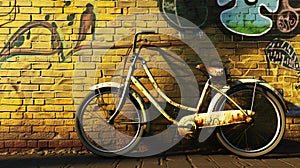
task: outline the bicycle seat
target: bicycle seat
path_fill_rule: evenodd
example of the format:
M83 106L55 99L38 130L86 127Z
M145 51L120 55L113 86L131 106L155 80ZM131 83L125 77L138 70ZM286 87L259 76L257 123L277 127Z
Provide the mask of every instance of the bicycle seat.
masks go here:
M198 64L197 66L196 64L196 69L198 69L203 72L204 71L206 70L205 74L206 73L207 73L211 76L222 76L224 73L224 68L222 68L211 66L206 66L203 64Z

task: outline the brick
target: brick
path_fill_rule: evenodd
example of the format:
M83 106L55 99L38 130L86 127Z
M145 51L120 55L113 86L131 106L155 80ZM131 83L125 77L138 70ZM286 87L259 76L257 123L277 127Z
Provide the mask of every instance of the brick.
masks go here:
M67 132L74 131L74 126L59 126L55 127L55 132Z
M45 112L49 111L47 112L58 111L63 111L63 107L62 106L50 105L46 105L42 107L42 111L47 111Z
M14 86L9 84L2 84L4 85L0 86L0 90L5 91L14 91L18 88Z
M35 77L37 78L32 78L31 81L32 84L54 84L54 78L46 77Z
M26 105L33 105L33 99L23 99L23 104Z
M9 131L9 126L0 126L0 133L8 133ZM1 145L0 147L1 149ZM0 142L0 144L1 144L1 143Z
M42 63L32 63L32 69L36 69L34 70L41 69L48 69L52 66L50 65L52 64L44 62Z
M96 4L97 7L115 7L115 2L111 1L98 1Z
M32 128L32 132L54 132L54 127L44 126L33 126Z
M73 13L77 14L75 13L81 14L85 9L85 7L67 7L65 8L64 9L64 13L67 14L75 14Z
M26 120L24 121L24 125L32 126L41 125L39 126L44 125L45 125L45 123L44 119L37 119L33 118L35 119ZM32 114L34 114L33 112Z
M10 117L10 112L0 112L0 118L3 119L9 119Z
M30 0L21 0L17 1L17 6L21 6L22 8L27 6L31 6L32 5L32 1Z
M21 71L21 76L23 77L27 76L25 77L36 77L40 76L40 71L32 70L30 71Z
M36 113L33 113L33 118L38 119L44 119L55 118L55 113L49 112L40 112Z
M68 147L73 146L73 141L71 140L62 140L64 141L59 141L59 147L65 148Z
M34 104L39 105L44 105L45 104L45 100L43 99L35 99L34 102Z
M37 85L29 85L23 84L25 85L20 85L19 88L20 91L38 91L39 90L39 86Z
M40 76L51 77L61 77L63 74L63 72L61 71L45 70L43 72L42 70L42 75Z
M57 148L59 145L59 141L57 140L52 140L50 141L49 142L49 148Z
M55 97L58 98L71 97L72 97L72 95L73 93L66 91L56 91L55 93Z
M53 126L64 125L64 121L60 119L45 119L45 125L48 126Z
M54 6L54 2L53 1L43 0L31 0L33 8L34 7L50 7Z
M50 49L52 46L52 44L48 42L44 42L38 41L40 42L33 42L31 43L32 47L32 48L37 49Z
M158 2L156 1L137 1L137 7L157 7L158 6Z
M23 113L19 112L13 112L15 113L11 113L11 118L14 119L22 119L23 117Z
M13 141L6 141L5 143L5 147L13 147Z
M37 14L41 13L41 12L40 8L32 7L21 7L20 9L19 7L20 13L24 14L22 13L27 14Z
M1 99L0 102L0 104L9 105L22 105L23 103L22 99Z
M1 125L4 126L19 126L23 125L23 121L18 119L8 119L10 120L4 119L6 120L1 120Z
M18 110L20 108L18 106L4 105L0 105L0 112L4 111L5 112L14 112Z
M58 112L60 113L56 113L56 118L74 118L74 113L72 112Z
M126 7L124 8L129 7L135 7L136 6L136 2L134 1L117 1L116 3L116 7Z
M96 70L96 63L76 63L75 66L76 71L78 69L89 69Z
M52 20L54 20L54 16L49 15L51 16L48 15L50 14L40 14L38 15L31 15L32 20L36 21L37 20L45 20L46 16L49 17L50 22Z
M53 69L56 70L72 70L73 68L73 64L69 63L60 63L56 64L53 64Z
M1 69L31 69L31 63L25 62L6 62L2 64Z
M76 107L75 109L74 105L67 105L65 106L64 107L64 111L71 111L75 112L76 111Z
M32 98L54 98L54 94L56 94L52 92L42 91L40 92L33 92L32 94Z
M91 3L91 1L86 0L82 0L80 1L74 1L74 6L80 6L84 7L89 3Z
M0 76L3 77L17 77L21 75L20 71L12 70L9 71L5 70L0 70Z
M1 27L0 30L0 34L9 34L10 33L10 29L9 28L5 28Z
M101 15L97 18L101 21L108 21L115 20L116 19L116 15L114 14L103 14Z
M294 118L294 123L296 124L300 124L300 118Z
M42 7L41 9L41 13L46 14L59 14L63 13L63 8L61 8L57 7L53 8Z
M30 133L31 131L31 126L25 126L19 127L21 126L11 126L10 128L10 132L13 133Z
M26 147L27 145L27 144L25 140L16 140L13 142L13 146L16 147Z
M37 146L37 141L35 140L31 140L27 141L27 147L30 148L36 148Z
M47 148L48 146L48 141L44 140L38 140L38 148Z
M55 99L54 100L54 104L62 105L73 104L74 102L72 98L57 98Z
M122 14L123 13L123 9L121 8L108 8L107 11L107 13L114 14Z
M295 131L300 131L300 124L291 124L290 126L290 130Z
M54 88L55 91L72 91L73 90L73 86L71 85L61 84L63 85L55 85Z

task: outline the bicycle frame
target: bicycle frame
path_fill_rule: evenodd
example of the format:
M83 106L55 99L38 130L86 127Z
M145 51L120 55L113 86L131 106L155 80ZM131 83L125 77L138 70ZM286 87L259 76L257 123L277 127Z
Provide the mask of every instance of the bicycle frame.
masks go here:
M241 112L246 116L250 115L228 96L221 90L210 84L211 77L207 80L204 86L204 88L202 92L196 107L191 107L180 104L174 101L167 96L159 87L151 73L146 63L147 62L143 60L142 62L142 66L148 77L152 85L158 93L162 98L173 106L178 108L181 109L185 110L198 114L202 104L203 104L204 99L209 87L216 91L224 96L236 106L239 110ZM163 116L174 124L178 124L178 122L171 117L167 112L165 112L157 102L142 84L133 76L131 76L131 80L133 83L147 98L159 111ZM236 112L236 110L232 110L230 111Z
M177 103L169 98L159 87L152 75L147 65L145 60L139 57L140 52L144 45L139 46L137 53L135 50L136 46L136 42L137 36L140 34L136 34L134 38L133 53L133 57L132 62L129 68L128 74L127 74L123 89L122 90L120 101L116 109L116 110L108 120L108 123L112 123L114 119L118 114L124 103L125 99L125 97L128 93L130 86L131 81L148 99L159 111L165 118L171 122L176 125L178 125L178 121L177 121L171 117L168 113L163 110L162 108L146 89L133 75L135 69L135 65L138 59L142 60L142 66L148 77L152 85L162 98L175 107L192 112L199 115L199 112L198 114L200 108L203 103L204 99L209 87L216 91L224 96L236 106L239 110L228 110L225 112L224 111L222 115L223 117L226 112L228 114L232 113L234 115L247 116L251 115L252 111L252 108L249 112L243 109L235 102L223 91L210 84L211 76L209 76L209 78L206 82L203 90L200 97L196 107L190 107ZM253 94L253 100L255 95L256 94ZM255 89L254 87L254 91L255 93Z

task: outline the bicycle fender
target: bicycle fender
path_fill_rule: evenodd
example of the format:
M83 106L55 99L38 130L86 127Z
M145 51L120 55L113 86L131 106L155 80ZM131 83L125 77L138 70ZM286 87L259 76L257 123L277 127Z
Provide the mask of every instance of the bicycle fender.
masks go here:
M148 120L148 116L145 109L146 109L144 102L144 101L140 95L134 90L131 87L129 93L131 97L135 99L135 102L133 102L136 106L140 107L140 109L144 115L143 122L147 122L148 123L144 126L144 130L148 132L149 132L150 126ZM123 85L119 83L115 82L104 82L92 86L91 88L90 86L90 90L95 91L99 89L105 88L109 88L111 87L120 89Z
M208 113L213 111L214 108L219 99L223 96L221 93L216 93L215 95L210 102L209 106L208 107L207 113L208 111ZM225 86L220 90L224 93L226 93L230 88L229 86Z
M119 84L121 83L113 82L105 82L101 83L94 85L91 87L90 86L90 90L96 90L102 88L111 87L120 88L124 85Z
M288 108L285 101L283 97L279 92L278 90L277 90L272 86L266 82L261 80L251 79L240 79L236 81L236 83L233 87L243 84L252 84L256 83L258 86L266 88L273 92L274 94L278 99L282 105L284 109L284 111L288 112ZM223 95L219 93L217 93L212 99L210 103L208 108L208 112L212 112L214 107L218 101ZM227 90L231 89L227 86L226 86L221 90L225 93Z
M284 107L284 111L287 112L288 112L288 108L285 100L284 99L282 94L276 89L268 83L264 81L255 79L240 79L236 81L237 85L240 84L252 84L256 83L261 86L266 88L272 91L278 99L283 106Z

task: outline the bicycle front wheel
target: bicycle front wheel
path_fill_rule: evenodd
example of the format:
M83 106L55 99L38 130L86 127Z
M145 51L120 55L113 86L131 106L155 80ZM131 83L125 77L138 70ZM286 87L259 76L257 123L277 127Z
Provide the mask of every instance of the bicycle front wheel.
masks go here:
M135 147L143 133L143 124L142 126L143 117L141 111L137 109L134 103L134 99L130 96L127 97L125 102L121 110L117 116L112 124L106 122L115 111L120 99L120 95L117 88L106 88L99 91L93 91L83 100L78 109L76 117L76 130L79 137L84 146L89 150L95 154L106 157L111 157L124 154L130 151Z
M257 157L265 154L269 152L275 148L283 137L285 126L285 116L284 109L282 105L278 100L272 91L266 88L260 86L254 87L256 86L250 84L248 85L241 85L233 88L228 91L227 95L231 98L243 109L247 110L251 110L255 112L252 122L248 123L237 124L219 127L217 133L217 137L220 143L226 148L230 151L238 155L245 157ZM237 107L224 97L219 100L215 108L215 111L224 110L237 110Z

